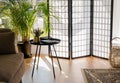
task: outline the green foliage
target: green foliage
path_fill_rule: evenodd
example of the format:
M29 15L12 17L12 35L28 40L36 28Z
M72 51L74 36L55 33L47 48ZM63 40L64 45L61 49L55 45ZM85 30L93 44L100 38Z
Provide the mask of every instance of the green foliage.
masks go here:
M51 9L47 7L49 6L48 5L46 1L38 3L37 5L33 6L32 3L29 2L25 0L8 0L7 2L3 2L1 6L0 4L0 16L3 17L7 18L9 21L9 25L12 30L16 32L16 34L21 34L23 38L24 37L28 37L29 39L32 28L33 30L33 25L37 16L38 15L44 19L44 29L46 33L49 33L52 27L51 23L49 22L49 18L52 17L57 18L56 16L52 15Z
M11 28L18 34L20 34L25 37L30 37L30 33L34 23L36 16L36 10L34 6L32 9L32 5L31 3L24 0L18 0L20 1L14 0L8 0L8 2L4 2L6 3L2 6L1 6L0 10L1 8L0 13L2 13L4 17L5 14L6 17L10 19Z

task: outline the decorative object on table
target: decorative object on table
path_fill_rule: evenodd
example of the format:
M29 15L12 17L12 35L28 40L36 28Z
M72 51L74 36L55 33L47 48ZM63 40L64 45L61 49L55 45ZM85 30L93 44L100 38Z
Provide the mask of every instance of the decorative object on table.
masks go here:
M116 37L112 39L112 44L110 58L110 64L113 66L111 67L120 68L120 38L118 37Z
M84 78L87 83L120 83L120 69L83 69L83 77L86 77Z
M38 28L39 29L35 29L33 30L34 34L34 37L33 42L38 43L40 40L40 35L44 33L43 31Z

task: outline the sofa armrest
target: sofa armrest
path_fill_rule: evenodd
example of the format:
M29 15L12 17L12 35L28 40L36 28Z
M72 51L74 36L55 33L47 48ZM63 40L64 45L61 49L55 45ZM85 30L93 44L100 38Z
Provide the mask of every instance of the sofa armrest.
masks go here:
M1 81L5 82L14 83L19 83L22 78L22 76L24 73L25 68L24 57L22 53L15 53L17 54L12 54L0 55L0 81L3 82ZM13 78L14 80L14 81L18 80L16 81L18 82L13 82ZM16 77L16 80L15 79Z
M6 82L0 82L1 83L8 83Z

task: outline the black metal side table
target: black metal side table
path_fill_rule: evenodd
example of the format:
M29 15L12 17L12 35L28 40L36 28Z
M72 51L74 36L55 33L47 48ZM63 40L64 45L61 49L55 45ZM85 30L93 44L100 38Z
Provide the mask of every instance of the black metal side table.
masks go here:
M52 55L51 47L53 47L53 50L54 50L55 54L56 55L57 61L58 62L59 68L60 69L60 72L62 69L57 55L56 50L54 46L55 44L59 44L60 43L60 39L52 38L50 37L50 38L42 38L42 39L40 39L40 42L37 43L33 42L33 40L30 40L30 43L34 45L36 45L36 53L35 53L35 59L34 59L33 70L32 70L32 78L34 73L35 63L36 63L36 60L38 55L37 68L38 69L38 64L39 64L39 57L40 57L41 47L42 45L48 45L50 47L49 51L50 51L50 55ZM55 69L54 70L53 57L51 57L51 61L52 61L53 74L55 79ZM39 48L38 48L39 45ZM38 51L39 51L39 52ZM38 54L37 54L38 53Z

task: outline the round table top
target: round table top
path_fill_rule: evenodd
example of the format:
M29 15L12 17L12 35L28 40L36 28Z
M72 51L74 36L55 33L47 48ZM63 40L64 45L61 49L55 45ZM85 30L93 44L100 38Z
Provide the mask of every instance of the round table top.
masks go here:
M52 45L60 43L60 39L53 38L49 37L51 38L45 38L39 39L41 40L37 43L34 42L33 39L31 40L30 41L31 44L36 45Z

